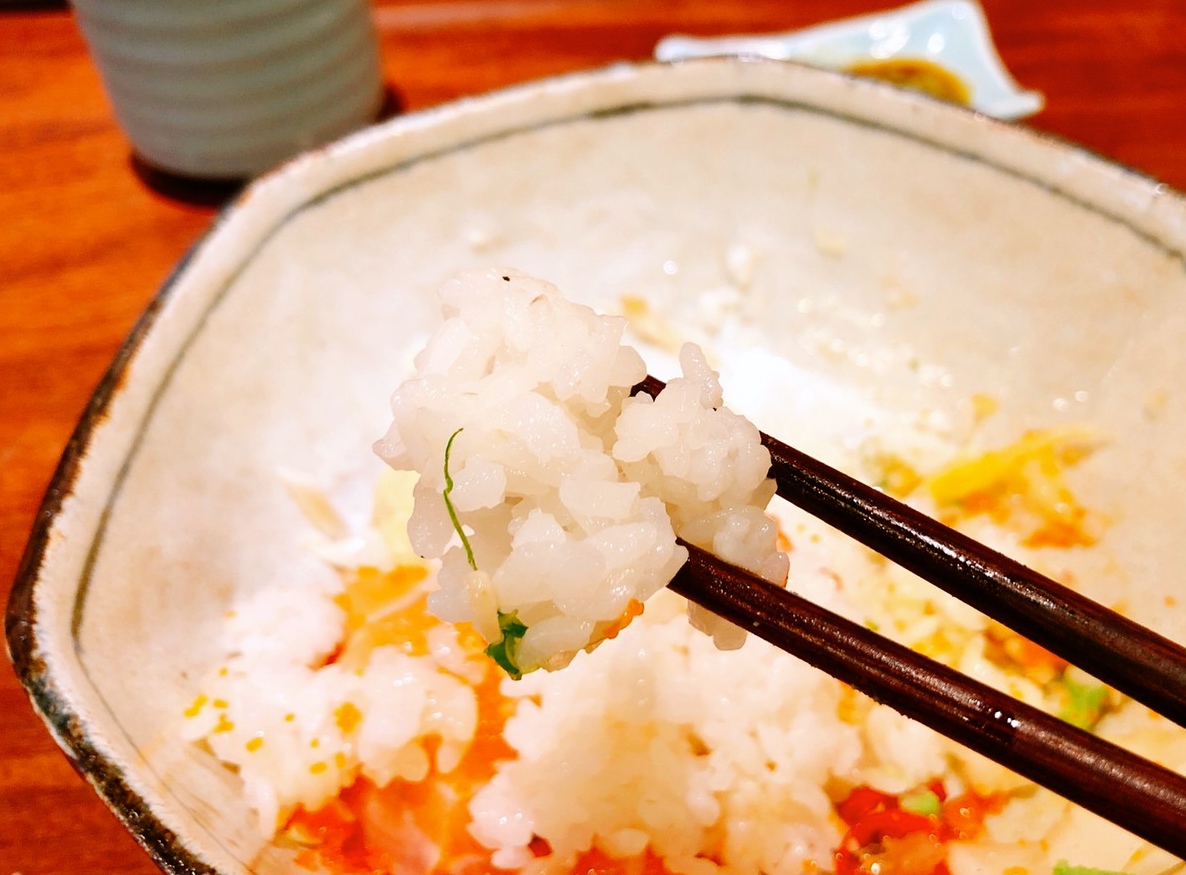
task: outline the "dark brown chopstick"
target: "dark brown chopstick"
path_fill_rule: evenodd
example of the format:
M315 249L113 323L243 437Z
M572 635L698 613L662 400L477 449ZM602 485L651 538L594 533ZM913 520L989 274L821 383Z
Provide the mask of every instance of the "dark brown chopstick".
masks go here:
M691 557L671 582L669 588L885 704L984 755L1177 856L1186 858L1186 779L1124 749L1015 700L789 592L719 560L711 554L685 543Z
M771 472L780 496L971 606L1171 720L1186 728L1186 648L854 479L819 462L764 434L763 441L773 456Z
M1062 658L1180 725L1186 727L1186 650L1174 642L987 547L875 489L764 434L761 440L772 456L771 473L781 497ZM635 388L653 396L663 388L663 382L649 376ZM1179 827L1186 833L1185 813Z

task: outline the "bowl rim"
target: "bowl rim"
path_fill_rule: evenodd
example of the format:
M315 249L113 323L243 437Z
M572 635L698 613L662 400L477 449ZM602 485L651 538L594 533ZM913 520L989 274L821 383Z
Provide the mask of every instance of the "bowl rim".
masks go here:
M528 117L567 98L576 98L571 109L535 119L536 126L560 125L584 118L679 105L664 88L685 76L692 82L720 80L725 84L691 102L774 102L884 130L992 166L1123 225L1180 262L1186 263L1186 197L1146 174L1100 156L1068 140L886 84L791 61L752 57L717 57L691 60L626 62L541 79L457 100L392 119L293 158L253 182L220 212L175 265L136 322L97 385L66 444L40 504L14 580L5 615L5 647L33 707L65 755L161 869L172 874L221 872L163 820L116 762L110 760L61 685L62 666L38 622L39 597L48 553L65 502L73 495L98 429L127 388L131 367L161 319L186 291L183 281L201 261L221 256L212 250L243 221L265 222L273 231L319 200L402 166L440 154L429 149L392 162L386 158L371 172L354 173L330 186L321 170L370 152L381 153L380 144L404 136L498 116L507 107L525 108ZM485 133L449 144L449 149L476 144L497 135L513 135L528 129L513 112L510 122L492 122ZM585 92L607 93L613 106L600 108L581 99ZM957 143L973 130L990 132L971 145ZM650 97L621 99L650 87ZM789 92L781 97L770 93L771 83ZM243 256L248 262L267 234ZM162 373L153 370L147 379L162 383Z

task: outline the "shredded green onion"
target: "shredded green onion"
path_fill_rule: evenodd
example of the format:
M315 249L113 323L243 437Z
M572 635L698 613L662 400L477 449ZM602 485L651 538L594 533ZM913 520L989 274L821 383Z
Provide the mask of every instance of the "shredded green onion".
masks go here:
M1093 730L1103 715L1106 706L1107 690L1106 686L1081 684L1064 677L1061 683L1066 696L1066 701L1058 716L1063 720L1085 730Z
M528 629L518 618L516 610L506 614L500 611L497 616L502 637L499 641L489 645L485 650L486 655L493 659L513 680L519 680L524 673L518 663L518 645Z
M444 471L445 485L443 496L447 511L453 526L460 539L466 555L468 563L472 570L476 571L477 567L472 548L459 520L450 498L450 494L454 484L449 471L449 461L454 440L463 429L459 427L449 438L446 445L444 456Z
M908 812L925 816L934 816L940 814L942 809L942 802L936 793L930 790L923 790L905 796L900 799L900 808Z
M1123 875L1125 874L1114 870L1110 870L1081 866L1072 866L1065 860L1059 860L1053 868L1054 875Z
M499 610L498 619L501 636L499 641L491 644L485 649L485 653L507 672L512 679L517 680L522 677L523 672L518 663L518 645L528 629L517 617L517 612L504 613ZM478 571L472 548L460 522L450 498L454 483L449 470L449 465L453 442L463 428L458 428L449 438L445 448L443 469L445 481L445 486L442 495L452 524L460 539L471 569Z

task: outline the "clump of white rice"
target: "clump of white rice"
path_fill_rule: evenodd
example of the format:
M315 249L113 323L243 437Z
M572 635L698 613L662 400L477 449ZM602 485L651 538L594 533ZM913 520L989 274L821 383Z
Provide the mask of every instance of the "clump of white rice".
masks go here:
M471 622L489 643L504 645L506 665L515 673L565 666L575 653L618 629L644 601L666 585L687 558L677 535L774 582L785 583L787 563L777 547L777 527L763 512L775 489L766 476L771 461L753 424L723 408L719 382L699 349L689 344L680 351L681 372L655 400L630 391L647 373L640 354L622 342L626 322L565 300L554 286L511 270L492 270L459 275L440 289L444 321L415 360L416 372L392 396L393 424L375 451L394 468L421 472L408 536L421 556L442 559L437 589L429 605L444 620ZM745 634L720 620L694 613L693 619L724 647L740 647Z
M609 645L577 660L558 675L539 673L507 687L518 703L505 735L518 752L471 801L472 833L492 849L495 866L529 872L569 872L581 851L595 845L613 856L632 858L648 848L674 873L801 873L810 861L827 861L839 838L825 786L858 767L863 757L862 729L837 717L843 688L798 660L778 657L764 642L753 640L737 651L722 652L675 614L683 607L673 594L660 593L643 616ZM547 838L551 854L536 860L529 845L535 835ZM919 763L934 761L925 744L918 751Z

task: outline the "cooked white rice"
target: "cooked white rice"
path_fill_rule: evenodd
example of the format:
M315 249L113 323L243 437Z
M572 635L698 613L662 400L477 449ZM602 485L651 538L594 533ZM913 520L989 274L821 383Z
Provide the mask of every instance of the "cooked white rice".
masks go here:
M724 408L719 382L698 348L689 344L679 352L682 372L654 399L630 391L647 374L641 355L621 342L626 323L564 299L553 285L507 269L461 274L440 289L444 321L416 359L416 374L397 389L392 400L393 425L375 449L393 467L421 473L409 532L413 546L424 557L442 559L432 610L448 622L472 622L491 645L503 641L508 616L522 624L513 641L507 633L508 660L518 671L561 667L628 617L631 602L644 602L667 583L687 558L676 534L780 585L786 581L786 557L777 550L777 526L763 514L775 487L766 477L771 462L754 425ZM745 633L698 611L692 618L724 647L740 647Z

